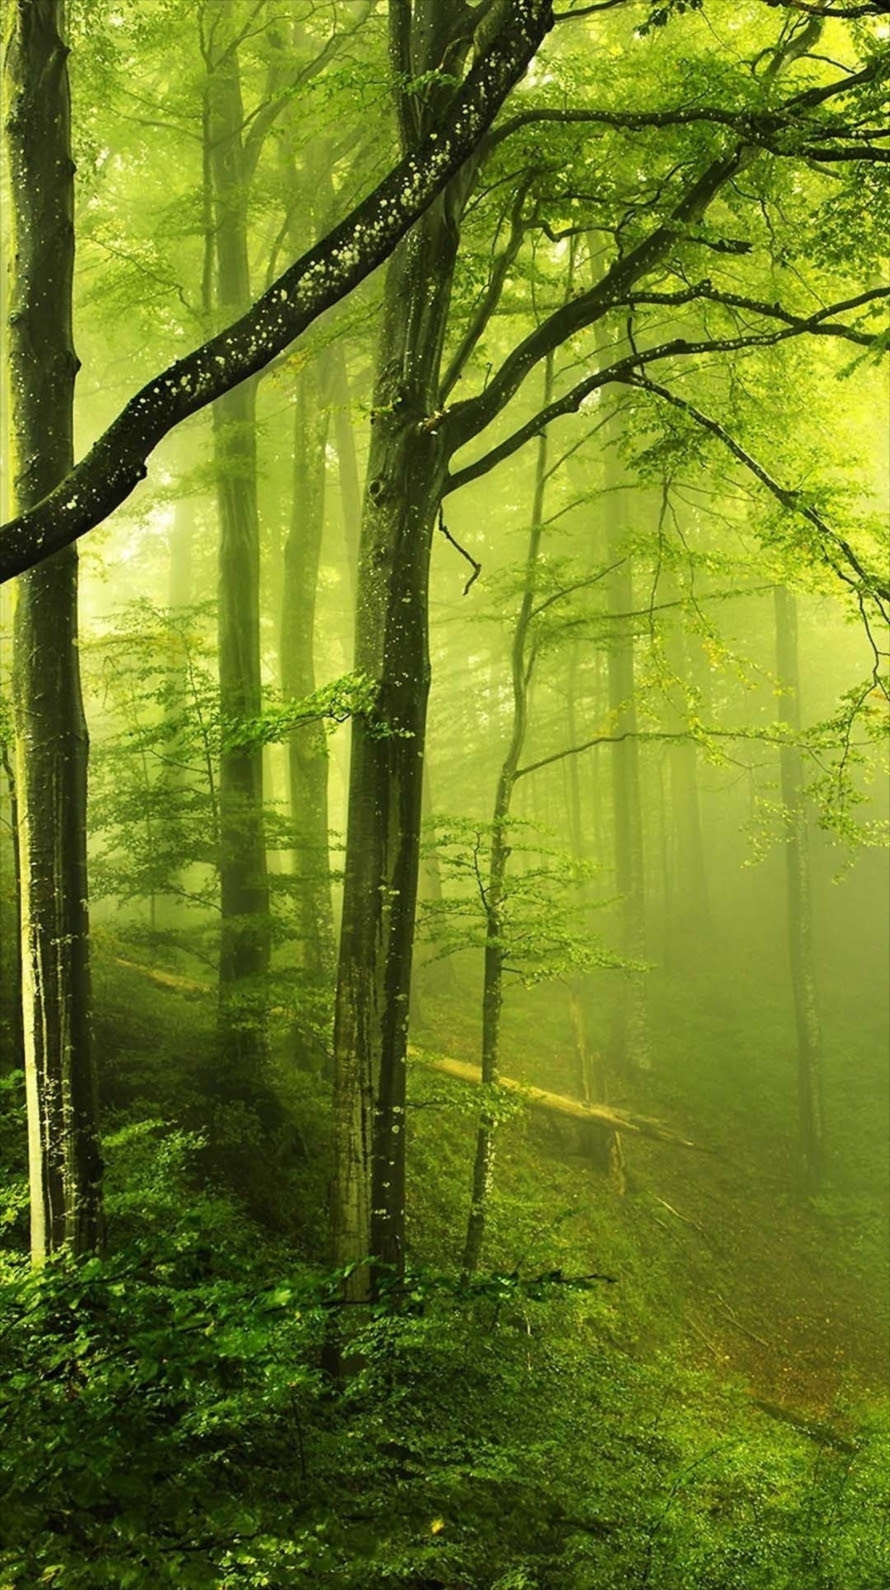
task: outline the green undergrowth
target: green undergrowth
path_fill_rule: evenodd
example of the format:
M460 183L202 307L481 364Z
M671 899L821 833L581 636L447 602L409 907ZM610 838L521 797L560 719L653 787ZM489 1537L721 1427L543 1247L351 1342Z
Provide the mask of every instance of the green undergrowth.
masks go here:
M469 1289L430 1269L412 1276L406 1290L355 1320L337 1306L337 1277L300 1263L251 1224L231 1198L194 1185L193 1157L199 1146L189 1135L147 1122L112 1136L110 1211L124 1239L103 1261L51 1262L37 1276L9 1254L0 1299L3 1427L0 1583L18 1590L44 1584L67 1590L329 1585L348 1590L443 1586L451 1590L687 1590L874 1590L888 1572L883 1489L889 1435L873 1415L851 1408L828 1444L756 1414L739 1391L664 1359L642 1362L619 1350L603 1332L606 1284L561 1273L485 1275ZM344 1386L333 1386L321 1365L331 1332L345 1334L352 1370Z
M667 1147L629 1155L630 1188L623 1198L591 1166L573 1133L505 1106L484 1271L470 1287L457 1281L476 1107L467 1087L417 1064L410 1069L410 1275L406 1287L369 1309L340 1307L338 1281L321 1263L326 1146L323 1081L288 1065L282 1048L270 1075L280 1114L276 1154L296 1160L289 1177L263 1149L259 1116L242 1118L247 1141L236 1142L237 1110L217 1100L201 1128L196 1101L209 1041L201 1007L142 990L124 973L105 1009L101 1054L116 1057L105 1086L109 1248L104 1260L27 1265L21 1078L4 1080L0 1129L0 1495L0 1590L235 1590L333 1586L333 1590L876 1590L890 1578L886 1485L890 1431L878 1405L847 1382L817 1416L804 1410L794 1424L727 1360L690 1351L689 1318L711 1283L696 1230L681 1225L657 1200L681 1207L678 1191L666 1188ZM329 1372L335 1342L350 1366L340 1383Z

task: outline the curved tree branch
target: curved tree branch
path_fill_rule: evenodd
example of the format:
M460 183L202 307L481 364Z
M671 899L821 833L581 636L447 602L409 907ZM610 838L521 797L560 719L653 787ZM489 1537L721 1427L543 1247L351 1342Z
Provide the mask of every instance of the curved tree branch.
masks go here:
M531 171L518 186L511 210L511 225L508 240L494 262L489 280L472 313L463 336L451 357L440 387L439 403L443 405L463 371L499 302L508 273L519 253L526 231L524 207L528 192L534 182L536 173Z
M674 107L659 111L646 111L539 107L520 112L502 123L488 136L487 145L491 149L525 127L542 124L606 126L621 130L636 131L706 123L725 126L752 142L773 148L771 140L784 131L799 131L811 136L822 131L831 136L844 136L845 126L823 128L799 122L799 112L847 94L855 88L879 81L890 72L890 53L884 52L858 72L802 92L772 109L734 109L717 106ZM775 152L785 154L798 154L799 150L780 147ZM874 129L872 136L885 136L884 129Z
M824 559L834 572L859 595L865 594L875 602L885 622L890 622L890 581L885 581L866 568L847 540L830 526L819 512L807 501L801 492L783 486L716 420L679 395L637 373L630 373L617 378L625 384L651 392L687 415L721 442L767 489L785 508L803 517L817 530Z
M79 464L47 498L0 529L0 582L26 570L95 527L126 499L147 472L147 459L164 436L178 424L265 367L327 309L347 295L390 255L399 241L476 148L511 88L521 77L553 24L551 0L509 0L501 29L489 49L471 69L445 117L335 229L279 277L242 318L154 377L132 398Z
M480 457L447 477L444 494L449 494L485 475L535 437L555 419L577 412L595 391L611 383L643 384L643 377L635 381L635 375L647 364L673 357L698 354L735 352L745 349L774 346L793 337L813 333L839 336L873 348L882 346L882 338L852 331L825 318L872 299L890 297L890 289L876 289L871 293L816 312L807 319L782 311L781 306L758 305L752 300L742 301L788 323L780 330L757 332L732 337L691 340L679 337L647 349L633 350L625 357L587 377L542 409ZM630 295L623 303L689 301L702 294L694 291L687 295ZM676 399L679 406L686 400Z

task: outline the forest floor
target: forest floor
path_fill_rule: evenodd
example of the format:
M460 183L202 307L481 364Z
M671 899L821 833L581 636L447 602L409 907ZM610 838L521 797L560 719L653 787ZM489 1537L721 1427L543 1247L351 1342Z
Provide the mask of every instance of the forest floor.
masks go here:
M623 1196L590 1159L582 1134L566 1121L546 1121L535 1111L529 1131L519 1122L505 1128L496 1176L495 1204L525 1202L537 1212L539 1229L571 1232L571 1242L559 1242L558 1263L587 1262L616 1274L616 1339L639 1353L680 1352L687 1363L740 1379L756 1399L818 1417L887 1395L890 1366L890 1212L887 1194L887 1081L879 1033L846 1027L842 1054L826 1043L825 1092L829 1164L823 1193L806 1201L795 1194L793 1059L784 1012L760 1000L756 1021L738 1021L744 990L715 1009L713 997L679 1001L667 978L653 981L652 1029L659 1034L652 1070L611 1089L609 1104L653 1115L700 1146L700 1152L624 1134L627 1188ZM569 1011L542 990L515 997L505 1013L503 1070L529 1083L576 1095ZM474 1028L451 999L422 1000L415 1041L435 1050L437 1033L449 1032L449 1054L478 1064Z
M806 1201L795 1193L793 1057L786 1010L762 996L754 1006L744 979L715 999L713 980L702 970L698 979L651 978L654 1067L611 1088L610 1104L656 1117L698 1145L696 1150L625 1134L626 1191L622 1195L593 1161L582 1128L521 1107L500 1133L486 1260L495 1269L602 1269L618 1277L610 1309L613 1344L636 1356L680 1355L684 1363L742 1382L752 1397L805 1415L824 1416L887 1397L890 1360L890 1234L886 1126L890 1113L880 1034L837 1010L833 1028L844 1032L842 1051L826 1042L825 1089L829 1163L824 1192ZM416 1261L439 1263L444 1252L458 1260L469 1180L476 1109L468 1086L414 1065L412 1072L411 1226ZM504 1009L502 1070L523 1082L578 1096L566 991L541 989L512 994ZM188 980L178 989L176 975L147 986L137 965L115 958L100 972L112 1009L121 999L133 1045L122 1066L138 1081L141 1050L156 1047L160 1023L195 1022L200 1005ZM422 1050L478 1065L478 1023L464 993L436 991L421 979L411 1038ZM529 1232L523 1252L514 1251L516 1230ZM145 1004L147 1020L141 1034L136 1012Z
M482 1267L469 1288L458 1279L479 1100L477 1088L417 1062L409 1074L408 1291L344 1326L360 1371L335 1392L324 1370L337 1283L328 1270L325 1207L330 1164L330 1087L316 1058L326 1029L291 1002L274 1021L274 1064L232 1092L219 1068L215 1003L199 963L149 965L150 946L106 932L95 940L96 1023L107 1162L108 1257L73 1270L50 1266L33 1276L25 1263L24 1111L20 1080L10 1078L0 1157L7 1160L5 1316L0 1321L0 1384L5 1382L0 1585L214 1590L220 1586L332 1584L346 1590L439 1586L444 1590L688 1590L870 1590L887 1579L885 1386L887 1267L886 1153L880 1036L837 1000L826 1024L826 1105L830 1131L830 1170L818 1201L794 1195L793 1065L786 1012L749 979L650 977L653 1069L612 1090L611 1104L660 1119L699 1148L624 1134L625 1191L594 1163L590 1128L505 1094ZM504 1011L503 1072L568 1096L577 1091L567 991L554 984L524 994L511 987ZM451 988L422 971L411 1033L414 1046L476 1063L478 1033L469 975ZM586 989L592 1042L609 1014Z

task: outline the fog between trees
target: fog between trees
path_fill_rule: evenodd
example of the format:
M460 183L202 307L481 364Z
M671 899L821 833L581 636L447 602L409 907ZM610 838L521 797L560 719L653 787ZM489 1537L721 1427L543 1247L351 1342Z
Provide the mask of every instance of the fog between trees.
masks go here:
M0 1553L10 1584L629 1586L874 1586L886 1570L880 1489L887 1354L887 767L886 23L881 5L547 4L534 0L106 5L10 2L6 20L3 204L5 481L0 738L0 1010L4 1097L3 1292L11 1504ZM45 1483L33 1466L55 1430Z

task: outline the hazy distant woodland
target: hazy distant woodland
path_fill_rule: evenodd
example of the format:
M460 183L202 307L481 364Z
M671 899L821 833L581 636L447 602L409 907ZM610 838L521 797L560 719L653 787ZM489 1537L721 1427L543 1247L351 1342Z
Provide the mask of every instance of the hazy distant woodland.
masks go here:
M1 448L0 649L0 1590L316 1590L873 1590L890 1581L890 1053L887 709L890 600L888 322L890 6L880 0L205 0L6 0L0 196Z

